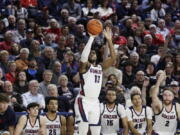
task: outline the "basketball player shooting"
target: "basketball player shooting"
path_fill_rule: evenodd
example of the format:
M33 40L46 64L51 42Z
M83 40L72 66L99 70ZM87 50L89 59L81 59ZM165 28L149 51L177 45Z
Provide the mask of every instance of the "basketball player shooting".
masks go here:
M90 37L82 53L80 61L80 67L79 71L81 80L81 90L79 94L76 99L75 103L76 123L78 123L79 130L79 134L82 135L87 135L88 129L90 126L91 134L94 135L100 135L101 126L100 125L100 106L98 98L101 90L103 70L111 66L114 62L116 58L115 53L115 52L112 41L111 30L108 26L104 31L103 33L108 43L108 45L110 52L110 57L105 60L100 64L96 65L96 62L97 56L95 51L91 49L92 44L95 37L95 36L90 34Z
M177 126L177 122L178 118L180 121L180 106L178 103L174 103L173 101L174 97L174 94L170 88L165 88L163 92L163 100L161 101L158 96L159 92L159 88L161 83L166 79L166 74L162 71L160 75L158 77L156 84L153 89L152 94L152 108L154 112L155 116L155 122L153 126L153 129L155 133L155 135L174 135L176 131Z

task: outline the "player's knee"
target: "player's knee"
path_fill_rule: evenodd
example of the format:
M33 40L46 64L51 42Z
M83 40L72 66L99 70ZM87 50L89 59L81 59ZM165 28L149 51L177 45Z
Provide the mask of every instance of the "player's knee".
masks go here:
M90 126L91 134L92 135L100 135L101 127L102 126Z
M86 122L80 122L78 125L79 131L79 135L86 135L88 132L89 124Z

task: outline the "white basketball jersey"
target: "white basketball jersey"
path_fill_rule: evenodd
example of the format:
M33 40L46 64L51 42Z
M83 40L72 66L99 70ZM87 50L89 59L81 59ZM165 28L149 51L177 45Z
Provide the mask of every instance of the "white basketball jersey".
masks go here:
M173 103L172 108L170 112L167 112L164 106L162 110L159 114L155 115L155 122L153 126L154 131L160 135L174 135L176 131L177 125L177 116L176 105L174 104Z
M26 124L23 130L23 133L21 134L26 135L40 135L38 134L40 127L40 120L39 116L37 117L35 122L34 126L32 125L30 120L28 115L27 118Z
M61 125L60 116L58 115L55 116L57 117L53 120L50 120L46 114L46 118L45 116L46 120L46 125L47 135L60 135L60 131Z
M117 135L118 130L119 132L120 126L120 115L118 113L117 105L115 105L115 107L111 110L108 109L106 104L101 104L101 111L102 109L101 118L101 133L104 135Z
M141 113L136 112L132 106L129 108L131 112L132 121L134 125L134 126L138 131L139 133L144 134L146 133L147 121L147 111L146 113L147 109L145 105L144 107L143 105Z
M102 69L101 65L96 66L96 67L92 65L91 65L87 72L83 74L81 74L81 86L82 92L81 90L80 94L85 96L87 97L94 98L98 98L101 90L102 80Z

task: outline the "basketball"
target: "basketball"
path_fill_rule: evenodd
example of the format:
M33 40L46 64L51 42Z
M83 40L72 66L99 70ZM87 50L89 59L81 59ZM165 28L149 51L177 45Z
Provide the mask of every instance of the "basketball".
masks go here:
M100 21L96 19L94 19L90 20L87 24L87 30L90 34L95 35L97 35L101 33L103 29L102 23Z

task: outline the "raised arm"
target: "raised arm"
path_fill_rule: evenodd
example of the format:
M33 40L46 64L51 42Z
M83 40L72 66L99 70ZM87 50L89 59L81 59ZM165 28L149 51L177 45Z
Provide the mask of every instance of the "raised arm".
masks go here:
M116 59L115 49L114 49L112 41L111 29L108 27L106 27L106 31L105 29L103 33L108 43L108 45L110 52L110 57L109 57L103 61L102 65L103 67L103 69L105 69L113 65Z
M166 76L164 72L162 71L159 75L157 79L157 81L155 85L153 86L152 87L152 92L151 90L152 98L152 106L154 111L154 108L158 108L159 110L159 112L162 108L162 103L159 98L158 96L159 94L159 88L161 84L166 78Z
M15 130L14 135L21 135L22 132L27 120L27 118L24 114L23 116L21 116L19 120L17 125L16 126Z
M66 135L66 118L63 116L61 116L61 135Z
M88 59L91 49L92 45L93 42L95 37L90 35L90 37L86 45L83 50L81 55L80 62L79 72L82 73L86 72L86 70L89 64Z

